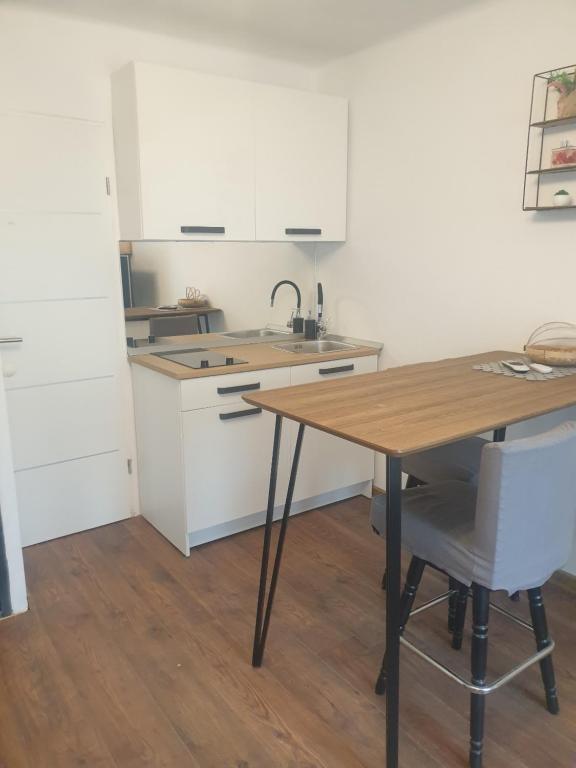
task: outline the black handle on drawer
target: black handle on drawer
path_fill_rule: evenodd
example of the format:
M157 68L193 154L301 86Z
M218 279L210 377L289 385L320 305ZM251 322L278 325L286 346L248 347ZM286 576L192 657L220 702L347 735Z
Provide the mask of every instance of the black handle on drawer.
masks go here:
M285 235L322 235L322 229L320 228L285 228Z
M225 234L225 227L221 226L181 226L180 229L181 233L186 234Z
M319 369L319 374L324 375L343 372L350 371L354 370L354 364L349 364L345 365L329 368Z
M262 408L257 407L255 408L219 414L219 418L222 420L228 420L241 417L253 415L257 415L262 413Z
M256 383L225 387L218 387L216 392L220 395L229 394L247 391L260 389L260 382Z

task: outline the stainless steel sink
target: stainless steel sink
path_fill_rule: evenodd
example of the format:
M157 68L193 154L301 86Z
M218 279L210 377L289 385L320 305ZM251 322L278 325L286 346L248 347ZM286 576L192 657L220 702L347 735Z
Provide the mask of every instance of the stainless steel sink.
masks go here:
M324 353L334 351L341 351L349 349L356 349L358 346L342 342L323 340L309 340L311 341L290 342L274 344L273 347L280 350L297 354Z
M245 338L253 338L273 336L277 336L282 334L282 331L277 331L269 329L248 329L250 330L245 330L230 332L225 332L218 334L225 337L242 339Z

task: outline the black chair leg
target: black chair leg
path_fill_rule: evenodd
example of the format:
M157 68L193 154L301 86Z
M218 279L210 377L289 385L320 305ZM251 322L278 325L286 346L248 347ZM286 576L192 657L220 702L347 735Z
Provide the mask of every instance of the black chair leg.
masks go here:
M473 628L471 662L472 682L477 685L484 685L486 678L489 608L490 590L473 583ZM481 768L482 762L484 727L485 695L471 693L470 722L470 749L469 758L470 768Z
M382 577L381 586L383 590L386 590L387 584L387 570L385 569Z
M550 645L551 641L548 630L545 610L542 596L541 587L528 590L530 610L534 632L536 640L537 650L541 650ZM546 705L549 712L553 714L559 714L559 706L553 664L551 654L540 661L540 665L541 673L546 695Z
M400 633L402 633L408 621L414 602L419 585L426 565L425 561L413 556L408 569L404 590L401 598L400 615ZM379 675L375 687L375 691L377 695L384 695L386 688L386 654L385 652Z
M458 584L457 580L449 576L448 583L449 588L452 592L449 598L448 605L448 628L449 632L453 633L455 629L455 624L456 612L458 597Z
M454 620L454 628L452 638L452 648L456 650L460 650L462 646L465 621L469 588L462 584L458 583L458 592L456 598L456 606Z

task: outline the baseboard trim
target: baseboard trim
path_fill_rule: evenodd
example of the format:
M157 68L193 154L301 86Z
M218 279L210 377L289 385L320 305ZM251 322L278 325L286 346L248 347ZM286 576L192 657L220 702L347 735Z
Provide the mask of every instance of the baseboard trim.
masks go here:
M188 534L188 541L191 548L254 528L264 525L266 518L266 511L264 510L240 518L193 532ZM291 516L353 497L366 494L370 481L366 481L311 498L292 502ZM280 519L283 512L283 505L277 505L274 511L274 520Z

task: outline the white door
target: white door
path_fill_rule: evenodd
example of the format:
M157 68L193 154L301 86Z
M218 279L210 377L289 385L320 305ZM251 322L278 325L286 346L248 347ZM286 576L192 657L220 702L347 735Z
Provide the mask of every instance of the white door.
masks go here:
M23 336L23 344L4 344L3 361L11 375L4 380L11 432L22 541L25 546L125 518L130 514L128 487L125 388L123 377L127 363L122 341L122 321L117 244L113 224L113 200L107 193L106 175L111 164L110 137L102 123L29 113L0 113L0 166L3 172L0 211L0 336Z
M256 239L267 241L344 241L346 237L347 141L347 103L345 99L314 93L261 85L255 87L256 218Z
M20 536L17 501L8 417L5 398L2 358L2 348L16 344L5 337L0 337L0 525L2 533L0 537L0 617L27 610L27 602Z
M136 64L136 77L141 183L143 239L167 239L254 240L254 164L250 84L242 81L209 76L184 70ZM205 228L212 230L203 235Z
M372 480L374 476L374 452L368 449L312 428L306 428L304 435L301 455L294 496L296 500L308 499L343 488ZM297 366L291 368L291 385L333 380L342 377L377 371L377 356L368 356Z

